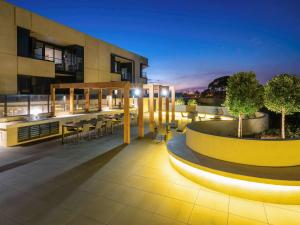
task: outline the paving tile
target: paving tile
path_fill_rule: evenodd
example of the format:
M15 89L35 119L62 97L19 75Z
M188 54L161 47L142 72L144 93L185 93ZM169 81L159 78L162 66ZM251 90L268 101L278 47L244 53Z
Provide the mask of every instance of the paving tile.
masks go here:
M267 219L263 203L260 202L247 200L233 197L230 197L229 212L233 214L251 219L259 221L266 223L268 222Z
M228 212L229 198L229 196L221 193L212 191L208 191L200 190L197 198L196 203L197 205L202 206L213 209L221 211Z
M259 221L247 218L238 216L237 215L229 214L228 223L228 225L268 225L268 223L264 223Z
M108 223L108 225L121 225L130 224L139 225L143 225L147 224L152 215L153 214L144 210L139 209L128 206L120 210Z
M228 213L207 208L195 205L195 207L194 207L189 220L189 224L194 225L207 225L227 225L227 223Z
M125 205L123 205L114 201L106 199L102 197L98 197L89 203L80 213L86 216L94 219L103 223L106 223L116 215L118 214L121 209L125 207Z
M43 212L35 216L28 221L23 224L26 225L64 225L70 221L71 221L72 218L74 218L75 214L70 211L63 208L57 207L50 209Z
M300 213L290 210L283 209L278 207L265 206L266 210L267 218L268 218L268 222L273 225L299 225L300 223Z
M98 221L93 219L86 216L80 215L78 215L76 216L65 225L103 225L105 224Z
M16 221L12 218L10 218L2 214L0 214L0 224L3 225L21 225L20 223Z

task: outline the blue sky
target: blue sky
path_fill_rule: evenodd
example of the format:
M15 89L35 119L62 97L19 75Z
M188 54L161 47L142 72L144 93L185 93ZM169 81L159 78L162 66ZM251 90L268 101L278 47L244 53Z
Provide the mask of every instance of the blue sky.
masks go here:
M239 71L255 71L259 80L263 83L274 75L286 72L300 75L300 0L267 0L253 1L211 0L207 1L171 0L121 0L92 1L76 0L51 1L21 0L8 0L12 3L101 39L145 56L149 58L150 66L148 70L148 75L152 81L158 81L175 84L178 89L190 87L205 87L212 79L224 75L230 75Z

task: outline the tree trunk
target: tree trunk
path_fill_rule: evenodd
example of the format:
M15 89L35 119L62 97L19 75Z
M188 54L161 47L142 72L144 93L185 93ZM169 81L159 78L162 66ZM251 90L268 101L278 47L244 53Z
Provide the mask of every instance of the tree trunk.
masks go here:
M283 108L281 114L282 115L281 120L281 138L284 139L285 139L285 111Z
M238 138L242 138L242 114L239 114L238 121Z

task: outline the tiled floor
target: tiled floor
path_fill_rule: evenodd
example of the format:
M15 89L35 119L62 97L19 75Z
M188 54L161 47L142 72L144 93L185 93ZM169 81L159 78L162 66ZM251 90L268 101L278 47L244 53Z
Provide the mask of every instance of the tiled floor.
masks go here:
M291 206L270 204L242 199L209 190L190 181L176 172L169 163L165 143L156 143L150 139L135 140L130 146L115 147L112 151L106 151L111 146L118 146L122 140L108 138L101 140L95 140L75 145L60 145L54 141L51 146L58 149L36 160L15 168L6 170L0 174L0 225L95 225L99 224L118 225L133 225L137 224L146 225L192 224L199 225L217 224L244 225L249 224L300 225L300 206ZM45 150L42 144L40 151Z

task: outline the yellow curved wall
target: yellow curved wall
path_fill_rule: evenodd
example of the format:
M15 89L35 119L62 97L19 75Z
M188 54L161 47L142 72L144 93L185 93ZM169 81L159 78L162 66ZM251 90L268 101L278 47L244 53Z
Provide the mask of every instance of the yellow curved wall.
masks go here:
M300 140L251 140L232 138L210 135L206 134L187 128L186 135L186 144L195 151L207 156L221 160L249 165L266 166L291 166L300 165Z

